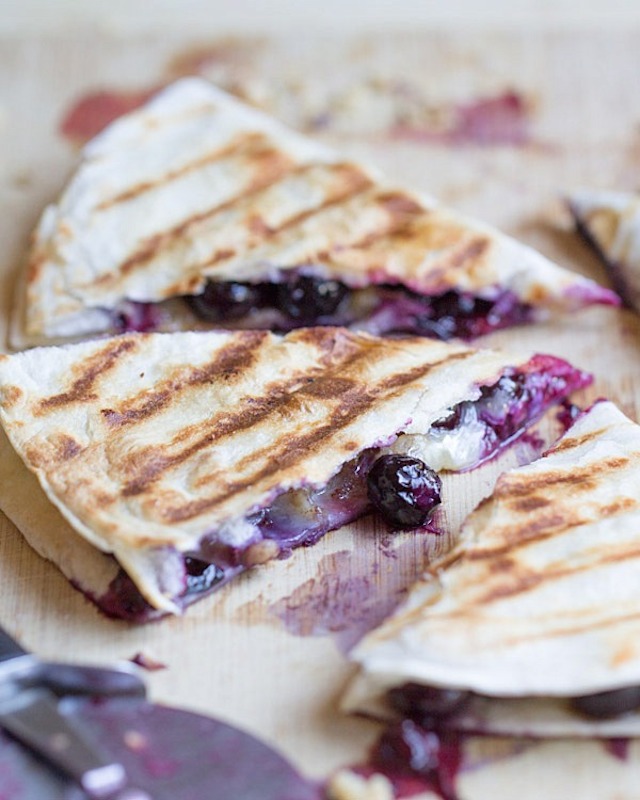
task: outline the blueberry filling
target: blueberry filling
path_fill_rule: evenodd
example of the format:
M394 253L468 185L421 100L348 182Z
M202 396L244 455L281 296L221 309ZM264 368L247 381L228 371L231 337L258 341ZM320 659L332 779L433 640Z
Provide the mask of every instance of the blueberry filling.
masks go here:
M342 303L348 292L347 286L335 280L323 280L309 276L300 276L291 280L277 285L277 307L292 320L299 321L309 325L318 319L328 318L338 313Z
M440 739L437 733L425 729L408 718L387 729L381 736L376 745L372 754L373 765L385 771L400 774L407 774L428 775L436 771L439 763Z
M612 718L629 713L640 708L640 686L634 686L572 698L570 703L574 709L587 716L595 718Z
M498 329L530 321L533 313L531 307L520 302L514 293L496 289L491 297L478 297L468 292L448 291L440 295L426 296L412 291L405 287L385 284L364 289L351 289L341 282L292 271L286 279L277 283L209 282L201 294L185 298L195 315L203 321L215 323L238 323L246 327L270 327L283 332L304 325L346 325L363 329L376 334L415 334L445 340L455 337L471 339ZM268 316L260 316L265 311L269 312Z
M400 434L391 445L367 449L346 464L325 486L300 488L278 495L269 506L249 513L247 517L204 535L197 549L181 557L176 552L177 564L169 578L172 586L183 586L182 593L173 601L185 606L225 583L241 571L274 558L286 556L295 548L312 544L328 532L351 522L372 510L381 514L394 529L423 527L440 501L440 480L435 471L469 469L491 457L542 415L547 408L588 383L590 378L563 361L550 356L534 356L522 369L506 371L494 385L481 388L478 400L458 403L434 423L426 434ZM145 602L132 582L122 570L104 596L96 601L108 615L140 620L160 615Z
M403 719L425 727L436 728L443 725L452 718L468 709L474 698L488 698L469 691L442 688L410 682L388 690L386 698L391 709ZM640 686L632 686L603 692L568 698L568 702L572 709L588 717L599 719L606 719L618 717L636 710L640 707Z
M184 561L186 576L186 584L185 595L194 594L200 594L208 591L223 580L224 576L224 570L216 564L206 562L194 557L186 556Z
M471 698L471 693L467 691L429 686L413 683L409 683L390 689L387 694L387 699L392 708L402 716L422 725L427 726L432 724L437 720L449 717L463 710L468 704Z
M159 308L156 304L140 302L126 301L121 307L116 315L115 322L116 329L120 332L151 332L157 330L161 324L161 316Z
M202 294L189 297L188 300L195 314L203 320L216 323L225 320L237 320L249 314L252 309L263 307L268 301L263 285L256 285L232 282L208 282Z
M374 507L391 526L398 528L414 528L425 525L435 509L441 502L441 481L437 474L419 459L401 455L384 455L377 459L367 476L368 496Z

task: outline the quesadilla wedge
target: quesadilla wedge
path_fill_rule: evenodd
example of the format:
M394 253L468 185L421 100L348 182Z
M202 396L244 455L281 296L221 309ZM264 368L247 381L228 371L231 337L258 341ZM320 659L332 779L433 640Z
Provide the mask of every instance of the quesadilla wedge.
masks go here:
M568 202L569 208L575 219L578 231L593 248L604 264L619 295L628 306L640 313L640 197L636 193L598 190L584 190L571 195Z
M405 604L353 650L353 658L361 670L345 696L345 708L389 716L402 715L443 729L522 736L640 736L640 429L610 402L601 401L583 414L547 454L529 465L506 472L498 480L493 494L482 502L463 524L458 544L413 587Z
M0 421L13 448L67 523L48 539L45 528L27 517L37 515L35 501L23 510L10 482L2 485L0 504L37 549L50 559L108 614L139 620L180 609L249 567L290 552L376 508L396 527L421 527L439 500L436 470L473 468L516 437L551 405L590 382L590 377L557 357L540 355L512 360L504 354L415 337L390 340L328 327L296 330L283 337L263 331L132 334L60 347L34 349L0 359ZM4 478L13 474L17 458L3 447ZM97 587L84 571L82 552L89 552ZM383 478L371 478L383 458Z
M321 324L354 326L378 334L398 332L466 340L501 327L528 321L550 310L568 310L595 303L619 304L615 293L562 268L505 235L439 205L433 199L389 184L373 172L292 131L196 77L176 82L141 108L117 120L84 148L81 163L57 202L45 210L34 234L12 332L12 346L52 343L54 339L127 331L177 330L219 327L283 330Z

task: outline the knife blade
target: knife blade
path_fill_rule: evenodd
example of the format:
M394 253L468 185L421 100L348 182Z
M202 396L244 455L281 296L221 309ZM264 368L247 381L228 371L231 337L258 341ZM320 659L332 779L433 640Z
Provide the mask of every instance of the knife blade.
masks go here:
M6 630L0 627L0 727L45 759L53 766L74 780L90 800L151 800L149 795L129 785L128 777L123 765L104 755L97 746L88 740L86 734L80 732L68 717L60 713L57 696L47 684L70 687L76 678L75 687L79 693L86 693L99 684L109 685L107 670L94 671L90 668L76 668L42 662L19 645ZM131 680L129 674L124 682L126 689L139 688L140 679Z

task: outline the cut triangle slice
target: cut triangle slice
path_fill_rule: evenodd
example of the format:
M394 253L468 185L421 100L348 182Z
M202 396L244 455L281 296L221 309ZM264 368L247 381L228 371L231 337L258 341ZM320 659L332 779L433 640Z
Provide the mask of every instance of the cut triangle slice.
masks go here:
M181 609L245 569L285 554L377 508L394 527L422 527L439 500L436 471L471 469L517 437L551 405L589 383L591 377L553 356L518 357L415 337L395 341L328 327L296 330L284 336L259 331L134 334L54 348L37 348L11 356L0 356L0 419L5 431L0 488L0 505L38 550L53 561L108 614L139 620ZM389 492L382 481L382 499L371 489L373 465L382 459L392 471L411 461L411 488ZM414 484L413 468L436 484ZM37 497L35 478L48 499ZM19 455L26 469L19 475Z
M571 195L568 202L579 232L594 249L603 262L618 293L627 306L640 313L640 197L637 193L599 190L584 190Z
M458 544L415 585L403 607L357 646L352 657L362 668L345 699L345 707L388 716L400 713L439 728L522 736L639 736L640 730L640 534L640 429L611 403L601 401L583 415L545 456L529 465L502 474L492 495L480 504L463 525Z
M46 209L35 232L12 332L13 346L50 343L57 337L81 337L97 333L227 327L287 330L317 324L348 325L376 333L403 332L448 339L456 336L466 339L509 325L530 321L550 311L562 311L596 303L618 304L615 293L556 265L533 250L487 226L445 208L430 197L395 186L372 171L299 134L200 79L190 78L174 83L141 108L117 120L84 148L79 166L56 203Z

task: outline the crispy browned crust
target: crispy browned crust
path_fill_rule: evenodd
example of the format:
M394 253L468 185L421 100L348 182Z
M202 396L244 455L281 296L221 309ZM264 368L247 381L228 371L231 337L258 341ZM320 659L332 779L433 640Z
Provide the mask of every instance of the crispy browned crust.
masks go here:
M106 537L111 526L135 546L143 546L155 537L144 528L163 529L170 540L175 526L201 531L226 519L243 517L251 506L279 491L328 478L364 448L395 434L425 408L432 407L432 419L449 405L477 390L476 381L493 380L506 363L499 354L417 338L392 341L332 328L301 329L281 338L260 330L231 333L137 334L50 351L62 358L55 377L55 392L24 396L20 365L32 363L25 372L36 370L48 351L30 351L2 365L0 384L4 426L29 467L38 472L57 501L91 526L103 514ZM186 352L165 365L164 343L174 343L181 336ZM146 520L142 526L114 523L112 517L123 514ZM144 378L148 363L156 372L153 381ZM32 435L24 435L32 421Z

